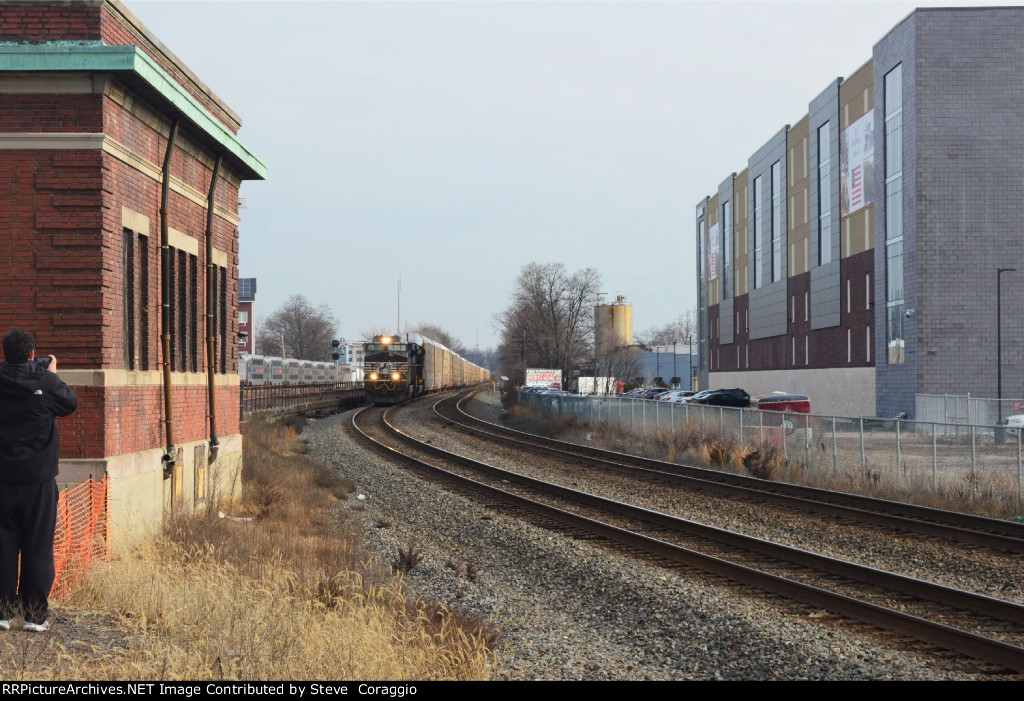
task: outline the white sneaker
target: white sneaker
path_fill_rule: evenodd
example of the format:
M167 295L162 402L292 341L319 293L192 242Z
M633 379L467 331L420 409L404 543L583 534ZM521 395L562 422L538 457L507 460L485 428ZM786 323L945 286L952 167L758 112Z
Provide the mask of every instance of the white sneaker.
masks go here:
M23 625L23 630L33 632L44 632L49 630L50 626L50 622L47 620L40 624L25 621Z
M6 620L0 619L0 630L9 631L11 627L11 620Z

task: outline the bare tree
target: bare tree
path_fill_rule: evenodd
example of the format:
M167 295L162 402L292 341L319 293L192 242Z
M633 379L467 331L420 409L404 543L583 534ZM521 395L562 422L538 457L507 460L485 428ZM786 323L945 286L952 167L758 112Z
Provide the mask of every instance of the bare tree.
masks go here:
M411 331L418 333L430 339L447 347L460 355L465 356L467 351L463 343L447 331L435 324L426 323L414 326Z
M524 362L527 366L561 369L564 381L569 378L574 365L592 359L593 327L592 305L600 285L600 274L589 268L569 274L562 263L541 264L531 263L522 269L517 279L509 307L494 317L502 335L501 364L504 374L524 380L522 370Z
M274 355L280 353L285 357L297 358L307 360L327 360L331 352L331 341L335 338L338 324L328 305L313 306L303 295L293 295L263 322L259 335L259 347L263 354Z
M650 347L661 345L670 345L674 342L685 343L688 337L693 337L696 343L697 331L696 310L694 309L680 316L675 320L661 327L651 327L636 334L636 340L639 345Z
M384 326L377 325L361 331L362 340L368 342L379 336L392 334L394 331Z

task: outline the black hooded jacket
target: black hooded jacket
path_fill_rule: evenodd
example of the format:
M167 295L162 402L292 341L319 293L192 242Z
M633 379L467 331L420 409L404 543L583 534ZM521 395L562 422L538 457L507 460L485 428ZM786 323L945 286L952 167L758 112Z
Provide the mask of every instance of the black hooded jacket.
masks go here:
M54 479L58 472L58 439L56 418L71 414L77 407L77 396L57 375L30 361L25 363L0 363L0 484L27 484L42 483Z

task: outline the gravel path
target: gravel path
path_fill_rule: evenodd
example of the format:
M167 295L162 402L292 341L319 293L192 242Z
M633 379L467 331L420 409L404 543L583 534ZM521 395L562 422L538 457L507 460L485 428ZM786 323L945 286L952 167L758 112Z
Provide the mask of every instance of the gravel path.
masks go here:
M568 464L533 453L524 453L446 426L436 419L431 408L432 402L423 402L406 407L395 418L396 425L420 440L429 439L433 445L522 474L712 526L878 568L1024 604L1024 558L905 533L894 534L872 526L818 516L797 509L731 498L670 485L652 483L577 464ZM501 408L496 396L484 393L468 405L474 415L499 424Z
M398 549L415 543L425 557L407 576L416 593L437 599L463 612L484 617L502 632L497 678L520 679L967 679L988 677L966 673L962 666L914 653L884 641L882 634L865 634L862 626L810 610L799 616L788 603L781 612L772 598L744 593L687 570L671 570L651 565L585 540L575 540L523 522L458 495L451 494L357 445L344 429L350 412L315 422L304 432L312 454L354 481L365 499L345 502L356 521L364 526L374 555L386 563L396 562ZM466 575L467 564L475 569L475 576Z

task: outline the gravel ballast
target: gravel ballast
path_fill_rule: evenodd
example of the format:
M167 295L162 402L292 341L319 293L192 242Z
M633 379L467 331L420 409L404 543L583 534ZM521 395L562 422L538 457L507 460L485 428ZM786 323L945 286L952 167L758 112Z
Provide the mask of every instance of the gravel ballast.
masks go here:
M881 632L866 634L863 626L741 589L690 570L661 568L588 540L577 540L536 526L421 479L414 471L392 464L356 443L344 429L352 412L313 422L304 433L312 455L355 482L364 499L348 499L343 508L366 530L374 556L387 565L398 561L398 549L416 545L424 557L406 576L416 594L436 599L459 611L484 618L502 633L496 678L519 679L980 679L963 665L909 651Z

